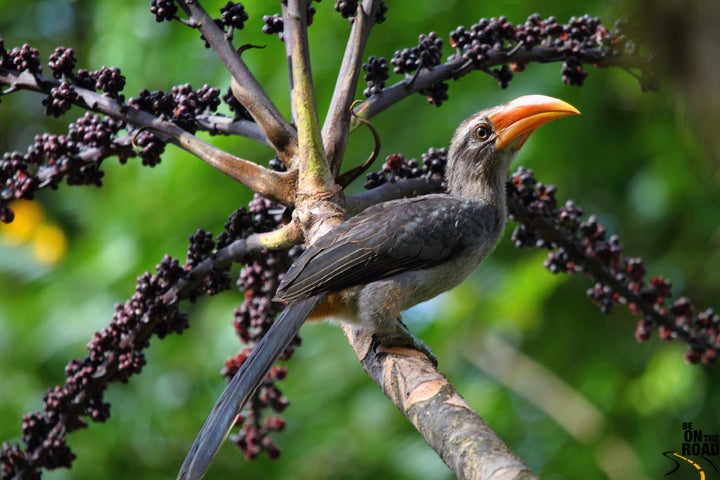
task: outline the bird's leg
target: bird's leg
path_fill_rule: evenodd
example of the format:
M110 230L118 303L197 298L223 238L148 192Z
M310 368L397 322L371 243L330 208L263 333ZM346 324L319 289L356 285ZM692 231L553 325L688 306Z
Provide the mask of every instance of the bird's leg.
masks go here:
M373 336L373 347L375 351L397 347L408 347L416 349L424 353L436 365L437 359L428 346L413 335L401 320L401 313L413 292L413 278L409 276L397 276L393 278L370 283L359 290L356 301L357 309L357 319Z
M428 345L423 342L411 333L411 332L398 315L393 323L394 328L386 332L378 332L375 336L375 342L374 346L375 350L382 349L387 349L395 347L410 347L420 351L426 355L436 367L438 363L437 358Z

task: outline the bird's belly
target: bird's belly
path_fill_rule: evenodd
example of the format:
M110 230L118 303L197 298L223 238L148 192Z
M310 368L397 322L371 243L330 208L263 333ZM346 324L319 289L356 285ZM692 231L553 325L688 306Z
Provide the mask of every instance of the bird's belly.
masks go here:
M429 269L420 270L411 272L401 275L403 281L407 280L409 285L413 285L412 292L406 302L404 309L406 309L435 297L454 288L464 281L470 274L476 270L484 255L471 256L461 256L456 260L450 261Z

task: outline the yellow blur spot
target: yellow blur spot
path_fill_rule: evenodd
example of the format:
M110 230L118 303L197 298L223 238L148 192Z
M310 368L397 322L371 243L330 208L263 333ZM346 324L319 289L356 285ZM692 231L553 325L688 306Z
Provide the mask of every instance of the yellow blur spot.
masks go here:
M15 217L14 221L8 224L0 223L0 233L5 243L11 246L16 246L29 241L34 231L44 218L44 213L39 205L35 202L24 200L18 200L11 203L10 207L15 213Z
M64 232L56 225L46 221L44 212L41 206L36 202L24 200L18 200L11 203L10 207L15 213L14 221L8 224L0 223L0 240L10 247L18 247L27 245L38 263L45 265L53 265L63 258L67 250L67 241Z
M41 224L33 233L31 244L31 248L34 256L39 263L46 265L56 264L66 254L67 246L66 238L63 231L55 225L47 224Z

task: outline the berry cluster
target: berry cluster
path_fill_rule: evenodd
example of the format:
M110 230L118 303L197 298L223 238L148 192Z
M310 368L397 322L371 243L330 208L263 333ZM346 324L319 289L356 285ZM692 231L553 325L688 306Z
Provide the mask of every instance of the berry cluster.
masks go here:
M272 15L264 15L262 18L263 23L262 32L266 34L273 35L277 34L279 39L283 41L284 37L284 22L281 14L274 14ZM312 4L313 1L319 2L321 0L311 0L308 4L307 15L307 24L308 26L312 25L314 16L316 12L315 8Z
M421 163L416 159L406 159L403 155L398 153L388 155L380 171L370 172L366 173L366 179L365 188L370 189L375 188L385 183L393 183L402 179L417 178L423 176L444 176L445 168L447 161L447 148L431 148L426 153L421 154Z
M413 47L395 51L391 63L396 74L417 74L422 68L431 69L440 64L442 59L442 48L443 42L434 31L427 35L421 34L417 45ZM368 83L364 91L366 97L381 93L388 77L388 70L386 58L371 56L363 66L366 73L364 77ZM448 97L449 84L443 82L438 82L418 91L425 96L430 104L440 106Z
M499 67L490 69L489 72L497 81L500 88L504 89L508 87L509 83L513 78L513 73L511 69L507 64L504 64Z
M514 42L516 38L515 26L503 16L499 18L482 18L468 29L462 26L458 27L450 33L450 45L467 61L472 63L475 68L482 68L491 50L501 50L510 42Z
M133 107L167 119L191 133L195 133L197 129L196 116L207 111L215 112L220 104L220 94L218 89L206 85L195 91L189 83L173 87L170 93L159 90L151 91L144 89L140 91L137 97L130 98L128 104Z
M21 72L28 72L37 75L41 74L42 70L39 53L37 49L25 44L20 47L15 47L8 52L5 48L3 39L0 36L0 67L15 70Z
M608 237L605 229L595 215L582 220L583 211L571 201L558 209L554 187L544 185L536 181L532 171L520 168L508 183L508 207L510 215L519 223L511 237L517 247L531 246L551 249L544 264L552 273L567 273L584 272L595 283L587 292L588 297L600 306L602 313L607 313L618 303L627 304L631 313L643 316L636 328L635 335L639 342L647 340L656 327L662 340L681 338L690 345L685 357L688 362L710 364L715 361L720 344L720 317L711 309L696 314L690 299L682 297L668 303L671 297L671 283L663 277L655 276L646 283L646 269L641 258L622 256L622 244L616 235Z
M262 32L266 34L273 35L277 34L281 42L283 39L284 23L281 14L274 14L272 15L264 15L262 18L263 23Z
M391 61L395 74L411 74L422 68L430 69L440 64L442 57L442 48L443 42L434 31L427 35L421 34L417 46L396 51Z
M271 251L262 251L260 255L245 259L237 284L239 289L244 293L243 303L234 311L234 327L241 340L251 346L257 343L265 334L272 324L276 315L282 310L283 305L272 302L279 280L279 274L287 268L286 253ZM284 422L275 416L267 416L263 422L263 411L269 408L281 413L289 403L275 383L282 380L286 377L286 367L276 366L271 369L252 400L246 416L242 417L243 426L238 434L231 436L231 440L243 451L246 457L253 458L264 450L272 459L279 455L280 449L268 435L279 430ZM266 232L277 228L281 220L281 209L271 201L257 195L250 203L247 212L243 209L240 214L245 221L251 220L251 228L247 232ZM252 348L248 347L226 361L223 373L230 380L250 353ZM295 345L299 345L300 339L296 338L294 344L287 349L281 358L288 359L293 355Z
M133 153L137 153L141 159L142 165L153 167L157 165L161 162L161 156L164 152L166 143L158 138L156 135L146 130L134 131L133 142L135 147L139 148L138 152L133 151ZM120 163L125 163L127 158L119 157Z
M358 0L336 0L334 7L335 10L341 14L343 18L351 19L357 14Z
M234 96L230 87L229 86L227 92L223 95L222 99L227 105L234 115L234 120L249 120L254 121L253 117L252 117L248 111Z
M259 454L264 451L270 459L275 459L279 457L281 452L280 448L269 435L274 432L279 432L285 429L285 422L281 417L271 415L266 417L262 425L249 424L244 416L239 417L238 422L243 422L243 426L238 433L230 436L230 440L245 454L246 458L251 459L255 458ZM273 409L280 411L289 404L286 398L282 396L275 398L260 396L257 400L264 404L271 405ZM275 371L281 367L274 367L270 374L273 378L277 378L281 379Z
M124 122L120 122L108 117L104 117L87 112L79 119L76 122L69 125L67 138L72 142L92 148L104 148L110 144L117 133L124 126Z
M125 88L126 78L121 73L119 68L102 66L100 69L92 73L95 79L95 89L99 90L111 97L121 101L125 100L118 94Z
M59 47L51 55L48 64L55 78L63 78L62 82L51 88L49 94L42 102L45 107L45 113L49 116L58 117L64 114L75 104L84 106L84 102L75 89L77 87L94 90L99 90L110 97L122 102L125 98L120 93L124 88L126 80L117 67L102 67L98 70L93 72L81 69L76 74L72 73L77 61L71 48Z
M96 422L104 422L109 416L109 404L103 400L103 393L109 382L126 383L130 376L140 372L146 361L143 352L148 345L151 334L162 337L172 332L178 333L188 327L187 316L175 307L164 304L161 299L164 292L179 279L183 271L176 261L167 256L157 267L157 273L153 275L147 273L139 277L135 294L124 304L116 305L114 317L109 326L95 334L88 345L88 354L83 360L72 360L66 367L66 385L51 388L43 399L43 410L23 416L23 433L24 453L18 445L3 444L0 456L3 460L3 478L39 478L40 468L51 469L70 466L75 456L66 444L66 434L87 426L84 417Z
M245 23L249 17L244 7L241 3L236 3L228 1L225 6L221 8L221 19L222 24L230 29L235 29L239 30L244 28Z
M563 57L562 81L571 85L581 85L587 75L583 68L583 63L595 63L601 57L619 55L623 53L634 53L634 44L617 28L613 31L601 25L600 18L587 15L570 18L567 24L560 24L555 17L542 18L538 13L529 16L523 24L514 25L504 17L488 19L484 18L469 28L459 27L450 34L450 43L457 51L456 56L460 56L475 68L485 69L492 53L505 52L515 71L524 70L525 62L513 62L513 54L522 49L529 53L534 47L541 47L552 50L554 55ZM505 86L512 76L509 71L504 73L505 80L500 83Z
M42 100L42 104L45 108L45 114L49 116L59 117L68 111L74 103L78 103L80 98L74 88L68 82L62 82L56 87L51 88L50 94Z
M13 220L13 214L7 203L12 199L32 199L36 190L43 188L56 188L64 179L70 185L101 185L104 173L100 168L102 161L110 155L116 155L121 159L126 159L134 154L130 147L112 141L124 124L109 118L87 113L75 123L69 124L68 135L54 135L48 134L36 135L33 143L24 154L19 152L6 152L0 160L0 221L9 222Z
M52 103L57 103L57 106L48 108L48 115L58 116L58 112L62 113L68 109L69 105L58 105L61 103L76 100L76 94L72 91L72 86L101 91L111 97L122 101L122 96L119 94L125 86L125 78L117 67L102 67L96 71L79 70L76 74L73 70L77 62L73 49L64 47L57 47L54 52L50 55L48 65L55 79L65 78L67 83L64 82L53 88L49 98L43 103L47 106ZM3 40L0 36L0 67L22 72L28 72L39 76L42 72L39 53L37 49L25 44L20 47L16 47L9 51L5 49Z
M279 282L279 274L287 268L287 253L263 250L257 254L247 255L240 260L245 266L241 269L237 285L244 295L244 301L234 312L234 327L241 341L251 346L257 343L266 333L282 306L271 301ZM271 201L256 195L247 208L241 208L232 213L225 225L225 231L218 235L215 243L211 235L201 230L191 236L187 262L183 270L191 271L219 250L225 248L238 238L244 238L251 234L266 232L276 229L281 220L281 209ZM245 423L240 432L231 438L249 459L264 451L273 458L279 455L280 450L268 435L285 423L279 419L270 415L263 422L263 410L270 408L280 413L288 404L275 382L286 378L285 367L275 366L271 370L251 402L248 412L238 423ZM201 281L202 291L186 292L186 297L193 301L198 294L213 294L230 287L226 269L215 269ZM229 380L250 354L251 348L247 347L226 361L222 373ZM283 355L283 359L289 359L295 349L292 345ZM298 345L300 341L298 337L293 344Z
M48 65L52 72L54 78L59 79L63 77L72 77L73 71L77 63L77 59L72 48L61 47L57 47L51 55L50 54Z
M562 61L561 76L565 84L581 86L587 75L583 65L607 66L623 56L633 57L640 73L631 72L638 80L643 90L657 90L657 82L651 69L649 56L643 56L637 43L625 32L626 26L620 21L612 30L602 25L599 18L586 15L570 18L567 24L560 24L555 17L542 18L539 14L531 14L523 24L514 24L503 16L496 18L483 18L469 27L460 26L449 33L449 43L456 51L446 61L452 68L443 79L451 78L455 79L474 70L484 71L495 78L501 88L507 88L515 73L522 72L530 61L544 63ZM433 32L427 35L421 35L418 45L396 51L391 61L395 73L405 75L412 74L417 75L422 68L431 69L441 63L442 40ZM448 85L441 81L430 86L418 89L418 93L427 97L430 103L439 106L447 97ZM373 95L382 91L376 79L374 67L367 64L366 72L372 71L365 92Z
M426 88L420 89L418 93L426 97L428 103L437 107L441 106L443 102L449 98L448 94L449 86L446 82L440 82L433 84Z
M196 267L205 260L211 257L216 250L216 244L213 239L213 235L201 229L199 229L189 237L189 245L184 270L189 271ZM193 295L188 297L192 302L196 299L194 295L200 293L211 296L231 288L231 279L226 269L213 269L209 274L202 279L200 290L196 291Z
M213 20L216 26L226 32L226 38L232 42L233 34L235 29L239 30L243 28L245 23L249 17L244 7L241 3L236 3L228 1L225 6L220 9L221 17ZM204 42L205 48L210 48L211 46L204 34L201 34L201 38Z
M382 93L386 81L389 77L389 73L387 61L384 57L380 57L370 56L367 62L362 65L362 68L365 72L364 78L367 82L367 86L363 92L366 97Z
M358 0L336 0L334 7L335 10L341 14L343 18L348 18L351 22L355 19L357 12L358 4ZM387 7L384 1L380 3L374 21L379 24L383 23L386 19L385 15L387 11Z
M178 8L174 1L175 0L151 0L150 12L154 14L155 18L158 23L165 21L170 21L176 18Z
M4 441L0 447L0 479L12 478L13 472L28 472L24 478L31 480L39 480L41 477L40 469L33 469L29 468L29 463L24 452L18 444L10 444Z
M130 157L140 156L144 165L153 166L159 163L166 144L156 135L146 129L138 129L123 122L88 114L70 126L68 135L40 135L26 153L9 152L0 159L0 221L9 222L15 217L7 202L17 198L31 199L36 189L49 187L54 188L64 179L72 185L101 185L103 173L99 166L105 158L116 155L122 164ZM42 102L48 115L57 117L68 111L74 105L89 109L79 89L99 91L119 102L119 115L125 107L122 91L127 81L118 68L104 66L94 72L83 69L74 70L78 60L71 48L59 47L50 55L48 65L53 75L60 83L38 78L38 87L45 89L48 95ZM186 130L194 133L198 128L196 117L205 112L215 112L221 102L219 90L206 85L195 91L188 83L174 87L170 93L144 90L129 101L129 105L169 120ZM39 75L41 71L38 51L27 45L7 51L0 37L0 66L11 69L23 69ZM241 16L240 7L232 4L223 9L226 21L238 28ZM236 118L251 118L243 107L229 102ZM128 129L128 136L119 138L118 131ZM232 100L229 93L225 98Z

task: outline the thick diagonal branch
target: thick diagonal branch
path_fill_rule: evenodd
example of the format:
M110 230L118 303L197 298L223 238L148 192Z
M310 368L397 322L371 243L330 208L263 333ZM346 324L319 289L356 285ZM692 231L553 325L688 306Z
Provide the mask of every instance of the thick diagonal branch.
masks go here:
M517 479L537 479L534 474L503 442L491 429L467 404L454 387L421 352L413 349L397 347L384 351L377 351L373 346L372 336L365 331L346 327L345 332L364 369L402 413L409 420L428 443L459 478L464 480Z

